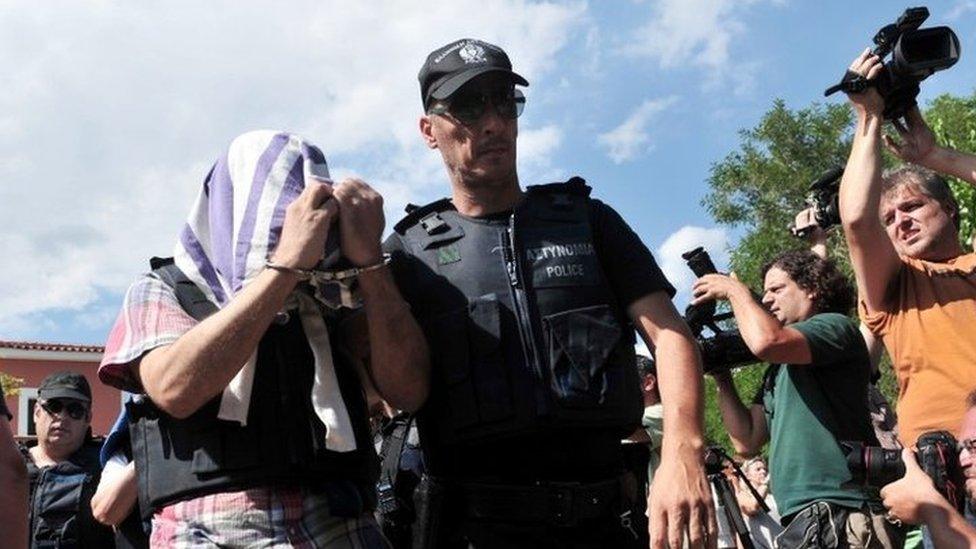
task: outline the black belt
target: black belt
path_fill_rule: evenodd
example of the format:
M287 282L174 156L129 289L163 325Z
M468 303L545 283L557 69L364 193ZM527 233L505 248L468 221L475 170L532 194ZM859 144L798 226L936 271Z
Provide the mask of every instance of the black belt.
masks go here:
M447 483L448 491L458 497L467 517L474 519L488 519L517 522L542 522L563 526L575 525L576 521L610 516L618 507L623 491L622 478L613 479L592 483L564 482L541 482L529 485L504 485L463 482Z

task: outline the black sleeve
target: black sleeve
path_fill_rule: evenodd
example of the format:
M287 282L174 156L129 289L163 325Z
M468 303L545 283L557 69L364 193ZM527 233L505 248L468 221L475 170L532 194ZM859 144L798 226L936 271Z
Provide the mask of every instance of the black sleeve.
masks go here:
M0 415L6 416L8 421L12 420L12 415L6 405L3 386L0 380Z
M417 295L416 271L416 263L420 261L409 252L399 233L394 232L383 242L383 252L390 254L390 271L401 294L414 311L425 306L424 300Z
M614 209L595 198L591 203L590 213L596 247L602 267L622 307L626 308L635 301L657 291L664 291L673 298L675 289L666 278L647 247Z

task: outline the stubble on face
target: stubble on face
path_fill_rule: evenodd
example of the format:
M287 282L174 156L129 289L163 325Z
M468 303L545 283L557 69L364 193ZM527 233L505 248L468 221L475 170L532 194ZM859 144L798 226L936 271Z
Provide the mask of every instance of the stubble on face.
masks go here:
M814 310L813 300L807 295L807 291L800 287L786 272L777 266L773 266L767 272L764 281L764 294L763 303L772 315L785 325L796 323L811 316Z
M888 236L897 253L902 256L926 260L939 260L956 255L958 250L957 233L950 213L936 200L920 192L909 184L904 184L883 196L881 204L881 221Z
M75 420L67 416L67 412L53 416L45 410L41 409L39 414L35 418L35 423L39 444L43 444L46 452L66 456L77 450L81 445L90 423L90 419Z

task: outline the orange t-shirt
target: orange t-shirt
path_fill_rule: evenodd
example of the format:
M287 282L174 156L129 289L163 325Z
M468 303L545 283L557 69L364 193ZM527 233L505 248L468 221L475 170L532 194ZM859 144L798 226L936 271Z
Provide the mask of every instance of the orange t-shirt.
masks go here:
M899 437L904 444L913 445L919 435L932 430L946 430L956 436L966 409L966 396L976 388L976 254L963 254L945 263L938 263L902 257L903 267L898 275L896 293L888 310L869 314L863 301L859 305L860 317L870 329L882 338L891 357L899 386L897 409L899 425Z

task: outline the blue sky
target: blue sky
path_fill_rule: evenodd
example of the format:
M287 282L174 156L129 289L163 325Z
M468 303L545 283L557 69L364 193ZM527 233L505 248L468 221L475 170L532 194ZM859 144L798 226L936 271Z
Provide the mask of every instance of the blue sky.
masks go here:
M710 166L737 147L739 129L752 127L777 97L796 109L818 100L882 24L892 21L906 7L905 3L778 0L671 0L563 2L504 0L458 0L451 2L172 2L6 3L0 14L0 66L7 82L0 91L0 215L6 224L0 235L0 338L99 344L103 341L129 282L146 268L147 257L168 254L209 165L236 134L259 127L290 130L308 137L326 152L334 176L359 175L385 195L390 228L407 202L422 203L448 194L447 180L437 154L423 147L415 127L420 108L415 74L428 51L459 37L478 37L507 49L517 70L530 81L526 111L520 120L519 169L523 185L552 181L578 174L590 181L595 195L614 206L652 249L685 298L690 277L677 255L694 245L707 244L721 264L736 235L714 225L700 206ZM930 25L952 25L963 43L960 63L923 83L922 102L942 93L970 94L976 84L976 63L968 50L976 41L976 1L930 2Z

